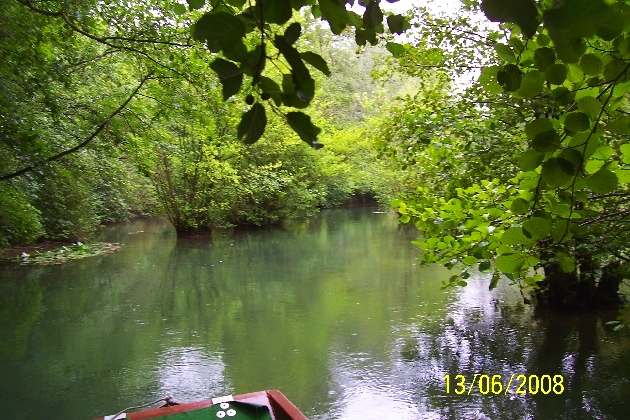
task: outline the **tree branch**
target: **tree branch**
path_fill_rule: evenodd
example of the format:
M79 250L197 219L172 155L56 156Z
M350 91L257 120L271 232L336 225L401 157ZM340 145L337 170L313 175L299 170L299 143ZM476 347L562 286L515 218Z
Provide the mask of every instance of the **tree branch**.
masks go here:
M32 10L36 12L47 16L58 17L62 15L62 11L52 12L47 10L41 9L38 8L32 5L30 1L24 0L19 0L17 1Z
M84 147L97 137L112 119L121 112L138 93L145 83L152 78L152 73L142 78L139 84L125 101L104 120L92 133L88 138L73 148L66 150L46 159L44 162L48 163L59 159L69 154L76 152ZM3 181L14 178L36 169L41 164L36 164L21 169L12 173L0 176L0 181Z

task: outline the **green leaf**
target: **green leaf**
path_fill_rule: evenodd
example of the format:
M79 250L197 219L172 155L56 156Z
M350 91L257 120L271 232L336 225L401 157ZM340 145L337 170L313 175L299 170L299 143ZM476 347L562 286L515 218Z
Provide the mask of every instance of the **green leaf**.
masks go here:
M584 73L581 68L576 64L572 64L570 63L566 65L569 70L569 74L567 76L567 80L572 83L581 83L584 78Z
M514 53L511 48L507 45L500 43L494 44L494 48L498 55L500 59L509 63L514 63L516 62L516 58Z
M537 134L545 132L554 130L553 124L551 120L546 118L538 118L528 123L525 129L525 132L528 138L533 139L535 138Z
M586 46L583 39L596 35L606 40L611 40L621 33L625 25L624 17L603 0L568 0L546 10L543 14L543 23L555 45L555 50L561 60L567 63L576 63L586 50Z
M615 174L617 175L618 181L621 184L626 184L630 183L630 170L615 169Z
M629 80L630 76L629 63L623 60L613 60L605 66L604 71L604 79L608 82L622 83Z
M624 144L620 146L620 151L622 155L622 159L624 163L629 164L630 164L630 144Z
M299 22L294 22L287 28L284 34L284 37L287 43L290 45L294 44L299 38L301 34L301 26Z
M585 97L590 96L596 98L599 94L599 89L596 87L592 87L588 88L583 88L576 92L574 96L575 100L578 101Z
M567 254L563 252L557 252L556 254L556 258L557 258L561 268L563 272L567 273L571 273L575 270L576 266L574 259Z
M527 72L522 79L520 88L515 92L520 96L527 99L530 99L542 92L545 79L545 74L538 71L535 70Z
M495 288L497 287L500 276L498 273L494 273L492 277L490 282L489 289L491 291Z
M261 89L271 97L278 106L280 105L281 101L282 90L278 84L270 78L263 76L261 76L259 81Z
M541 176L545 183L551 187L561 187L572 179L574 172L573 164L569 161L563 158L551 158L542 164Z
M253 70L253 65L249 62L248 58L248 53L247 48L241 40L237 40L239 41L231 44L229 48L224 48L224 57L235 62L241 63L242 65L241 69L245 72L253 74L251 70Z
M383 14L377 1L370 1L367 5L363 15L363 26L366 28L375 28L382 23L383 19Z
M186 0L189 5L190 10L194 10L201 9L204 5L205 4L205 0Z
M483 261L478 264L478 269L480 272L484 272L490 270L492 267L490 261Z
M593 54L584 54L580 59L579 64L580 68L581 68L585 75L596 76L602 72L603 68L603 63L600 58Z
M531 144L532 148L542 152L550 152L556 150L560 145L561 141L560 137L556 131L547 131L540 133L536 134Z
M574 112L567 115L564 125L567 130L576 132L583 131L587 130L590 126L590 121L588 115L582 112Z
M579 150L573 149L564 149L557 157L564 159L572 163L573 169L573 174L575 175L579 169L582 162L582 154Z
M532 276L528 276L524 278L525 283L531 286L535 286L539 281L543 280L544 276L543 278L542 274L535 274Z
M530 203L527 201L521 198L516 198L512 203L510 207L510 211L513 213L518 215L523 214L529 211L530 207Z
M407 52L406 48L402 45L398 43L392 42L388 42L386 45L386 49L396 58L400 57L402 55Z
M468 283L465 281L461 280L461 281L456 282L457 286L463 287L466 287Z
M290 106L301 107L300 101L307 105L313 99L315 88L315 83L304 63L301 55L296 49L287 43L284 37L275 36L274 44L286 59L292 69L292 81L295 86L295 93L297 97L287 103ZM285 88L285 94L289 93Z
M596 120L601 110L601 103L594 97L590 96L586 96L578 100L578 109L588 115L592 120Z
M509 1L501 0L482 0L481 7L488 19L494 22L509 22L517 24L528 38L533 35L538 25L538 12L534 0L513 0Z
M630 134L630 117L620 117L611 121L606 125L606 129L613 133L620 134ZM629 161L625 163L630 163Z
M405 30L408 25L404 16L400 15L391 15L387 17L387 22L390 32L396 34L402 34Z
M555 242L560 243L564 243L572 238L572 234L569 229L570 223L566 220L556 220L553 227L552 232L552 237Z
M330 76L331 74L326 62L321 56L315 53L308 51L310 52L304 52L300 53L300 56L303 60L317 69L327 76Z
M497 94L503 92L503 88L499 84L496 79L498 71L500 70L500 66L488 66L482 68L478 81L483 87L485 91L491 94Z
M600 138L603 133L603 130L601 130L596 133L588 132L580 132L573 135L569 144L570 147L575 148L579 148L582 152L585 159L589 159L595 153L598 148L600 144Z
M249 111L245 112L242 117L237 129L237 134L239 139L245 138L243 143L250 144L254 143L263 135L267 122L265 107L259 103L255 103Z
M350 10L349 12L348 10L348 24L356 29L361 28L362 28L363 25L362 20L362 16L361 16L355 12Z
M498 83L502 86L505 91L509 92L513 92L519 89L521 83L522 77L520 69L516 65L512 64L508 64L502 70L497 73L497 79Z
M318 135L321 131L321 129L317 127L311 122L311 117L301 112L291 112L286 115L288 123L291 127L299 136L303 141L312 146L314 141L316 141Z
M519 158L519 165L521 169L525 172L535 170L542 162L544 158L544 153L538 151L530 148L521 154Z
M587 227L571 223L569 227L571 233L577 237L582 237L588 233L588 231Z
M570 206L567 204L553 204L549 209L550 213L563 217L569 217L571 212L570 210Z
M560 85L566 80L567 74L567 69L565 65L561 63L557 63L548 67L545 71L546 76L547 80L550 84L556 85Z
M498 270L506 274L516 273L522 269L531 267L535 265L539 262L537 258L526 254L521 252L516 252L514 253L508 253L501 255L495 259L495 265Z
M556 59L555 53L552 48L545 47L543 48L539 48L535 51L534 56L535 67L542 72L544 72L550 66L555 63Z
M529 237L533 240L539 240L547 237L551 233L552 225L551 221L545 218L541 217L533 217L523 222L522 227L526 237L529 232Z
M329 22L331 30L335 35L339 35L347 25L349 22L349 15L342 2L341 4L333 0L319 0L319 3L322 15L325 20Z
M567 88L563 86L564 87L559 87L553 90L552 93L553 98L556 100L556 104L560 106L565 106L569 105L572 101L574 96Z
M219 58L212 62L210 66L217 74L222 84L223 100L227 100L232 96L239 92L243 79L243 72L232 62Z
M621 54L623 59L627 59L630 58L630 38L626 37L619 44L618 49Z
M593 174L595 173L603 167L605 162L604 162L600 160L589 160L586 164L585 166L585 170L587 174Z
M216 42L223 49L230 49L235 43L242 43L242 38L245 36L246 30L244 23L236 17L226 12L219 12L215 14L206 13L195 23L193 31L193 38L197 40L204 40L210 42Z
M246 53L243 60L238 60L242 62L241 68L246 71L246 75L247 74L255 79L259 77L265 67L266 59L264 48L264 46L259 44L252 50ZM228 51L223 52L227 57Z
M613 152L612 146L605 144L598 146L595 152L592 156L595 159L603 160L607 160L612 156Z
M173 6L173 10L177 15L181 15L186 13L186 8L184 5L177 3L176 2Z
M370 28L371 29L358 28L355 32L355 38L357 45L365 46L368 41L373 45L377 44L377 39L375 30Z
M535 242L532 239L525 236L521 227L514 227L506 230L503 234L501 238L501 243L507 246L516 245L521 245L529 247Z
M294 10L299 11L302 7L307 6L312 4L314 3L310 0L291 0L291 5ZM317 18L318 18L318 16L314 16Z
M292 11L291 4L290 0L265 0L262 3L262 10L265 21L270 23L283 24L287 22L292 16Z
M601 169L586 179L587 184L590 189L595 193L600 194L605 194L610 193L616 190L618 186L618 180L617 175L613 172L607 169Z
M282 86L282 90L284 94L295 94L295 83L294 83L292 75L288 74L283 74Z

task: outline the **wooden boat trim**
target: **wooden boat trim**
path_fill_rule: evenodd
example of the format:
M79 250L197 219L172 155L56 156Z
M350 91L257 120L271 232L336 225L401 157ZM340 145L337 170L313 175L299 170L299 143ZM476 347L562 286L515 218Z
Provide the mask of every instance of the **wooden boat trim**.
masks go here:
M300 410L278 390L262 391L237 395L227 399L247 403L265 405L269 407L275 420L308 420ZM152 419L185 412L206 408L223 401L227 401L225 397L175 405L144 410L136 412L127 413L125 417L120 417L120 419L141 420ZM97 420L103 420L107 417L102 417Z

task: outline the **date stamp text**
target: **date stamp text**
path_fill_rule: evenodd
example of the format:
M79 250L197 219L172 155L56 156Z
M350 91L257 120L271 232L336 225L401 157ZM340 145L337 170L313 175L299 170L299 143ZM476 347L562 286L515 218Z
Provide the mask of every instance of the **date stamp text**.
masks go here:
M562 375L537 375L511 374L509 378L499 374L487 375L489 374L475 374L471 377L467 377L462 374L458 374L453 377L448 374L444 376L446 394L453 392L458 395L464 394L469 395L476 390L483 395L493 394L496 395L506 395L512 391L518 395L554 394L561 395L564 391L564 379Z

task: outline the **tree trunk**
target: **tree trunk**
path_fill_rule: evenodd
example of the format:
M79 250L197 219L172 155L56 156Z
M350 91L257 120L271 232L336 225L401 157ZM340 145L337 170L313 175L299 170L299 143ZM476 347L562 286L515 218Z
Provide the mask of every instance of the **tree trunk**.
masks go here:
M579 263L579 275L577 269L570 273L564 273L557 261L544 267L545 279L539 283L540 289L535 293L539 303L553 308L565 310L576 310L593 309L616 306L622 303L618 292L622 277L618 270L620 263L616 261L606 265L601 270L601 276L598 281L594 273L596 269L590 256L581 256Z

